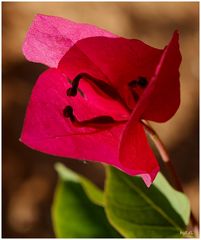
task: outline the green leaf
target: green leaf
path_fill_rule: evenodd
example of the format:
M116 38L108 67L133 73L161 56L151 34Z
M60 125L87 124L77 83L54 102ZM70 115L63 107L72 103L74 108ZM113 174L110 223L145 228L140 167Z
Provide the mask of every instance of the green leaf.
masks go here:
M66 168L62 164L57 164L56 168L60 177L60 181L59 181L55 195L52 211L52 215L53 223L55 231L57 237L62 238L82 238L111 237L120 237L120 236L109 223L106 217L103 206L103 192L87 179Z
M65 181L72 181L77 182L81 184L85 191L85 193L92 202L98 205L102 206L104 205L104 201L103 192L91 182L86 178L78 174L67 168L63 165L59 163L57 163L55 167L60 177L61 178Z
M111 223L123 236L132 238L137 237L143 238L160 237L160 238L167 237L182 237L179 231L184 231L189 220L190 210L189 202L185 195L173 189L165 179L161 173L159 173L154 183L150 188L147 188L139 177L131 177L116 169L108 166L107 170L107 174L105 194L105 208L108 218Z

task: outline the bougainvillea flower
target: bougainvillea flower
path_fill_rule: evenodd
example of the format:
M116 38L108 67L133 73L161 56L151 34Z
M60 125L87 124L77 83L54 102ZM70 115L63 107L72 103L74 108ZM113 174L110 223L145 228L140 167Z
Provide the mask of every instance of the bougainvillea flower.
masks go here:
M21 137L21 141L28 146L39 151L57 156L77 159L94 161L109 164L118 168L130 175L138 175L142 177L147 186L150 186L159 170L159 166L148 143L142 123L142 119L163 122L171 118L178 109L180 101L179 70L181 58L178 41L178 32L174 33L168 45L162 50L154 48L136 39L126 39L115 35L91 25L76 23L56 17L37 15L27 34L23 48L23 52L28 60L45 64L50 68L40 75L33 89L27 110Z

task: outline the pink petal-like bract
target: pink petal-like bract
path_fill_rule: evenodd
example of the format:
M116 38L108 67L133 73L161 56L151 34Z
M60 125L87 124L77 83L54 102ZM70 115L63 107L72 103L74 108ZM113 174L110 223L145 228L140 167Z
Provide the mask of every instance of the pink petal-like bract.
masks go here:
M23 47L23 52L25 56L28 60L33 62L42 63L50 67L57 67L58 64L61 58L68 50L74 43L81 39L89 37L97 36L101 36L114 37L115 35L92 25L80 23L80 24L74 22L69 20L64 19L60 17L50 16L38 14L35 18L32 24L29 29Z
M23 52L28 60L45 64L51 67L40 75L33 89L27 110L21 137L23 143L36 150L53 155L62 157L93 161L105 163L116 167L130 175L138 175L142 177L146 185L150 186L159 170L159 166L148 143L141 120L150 120L158 122L168 121L178 109L180 101L179 68L181 61L181 55L179 50L178 33L175 32L169 44L162 50L154 48L136 39L125 39L91 25L85 24L80 24L61 18L41 15L37 15L27 34L23 48Z

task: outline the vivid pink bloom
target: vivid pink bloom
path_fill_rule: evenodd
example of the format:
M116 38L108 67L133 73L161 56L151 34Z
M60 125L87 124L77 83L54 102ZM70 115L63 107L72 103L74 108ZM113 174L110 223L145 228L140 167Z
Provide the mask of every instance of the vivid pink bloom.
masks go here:
M168 45L162 50L151 47L139 40L122 38L91 25L75 23L61 18L41 15L37 15L27 34L23 49L24 54L28 60L45 64L51 67L40 75L33 89L27 111L21 138L23 143L36 150L57 156L100 162L112 165L131 175L140 175L149 187L159 170L159 166L147 141L143 126L141 123L141 119L163 122L171 118L178 109L180 101L179 70L181 58L178 41L178 32L174 33Z

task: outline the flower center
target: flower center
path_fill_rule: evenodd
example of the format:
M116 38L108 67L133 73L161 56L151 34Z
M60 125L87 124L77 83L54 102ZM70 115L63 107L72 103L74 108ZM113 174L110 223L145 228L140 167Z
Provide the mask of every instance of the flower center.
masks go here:
M95 90L101 90L101 92L113 99L119 101L130 113L131 111L117 90L107 83L94 77L87 73L80 73L71 81L69 80L72 85L71 87L67 89L66 94L71 97L75 97L80 89L79 88L79 84L81 80L89 81L95 88ZM125 123L128 121L126 120L120 120L118 121L107 115L98 116L87 120L81 121L77 119L73 112L73 108L69 105L64 108L63 113L63 114L65 118L69 118L73 125L77 127L84 127L101 128L110 127L114 125L119 124ZM138 77L138 79L133 80L128 83L128 86L130 90L135 101L136 103L138 100L142 90L148 85L148 80L144 77Z
M80 73L71 81L72 87L68 88L66 92L67 96L75 97L77 94L79 90L79 84L81 80L89 81L95 88L95 90L99 90L99 92L103 93L113 99L120 102L125 106L125 104L123 100L119 94L117 90L107 83L94 77L87 73ZM69 118L75 127L85 127L102 128L110 127L114 125L125 123L128 120L116 120L111 117L112 116L104 115L95 117L87 120L81 121L79 121L76 117L73 112L73 108L70 105L66 106L63 112L64 117Z

